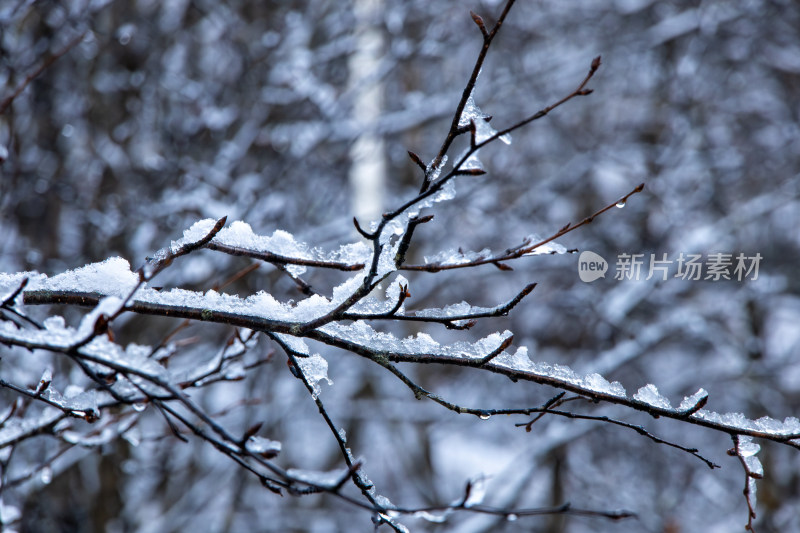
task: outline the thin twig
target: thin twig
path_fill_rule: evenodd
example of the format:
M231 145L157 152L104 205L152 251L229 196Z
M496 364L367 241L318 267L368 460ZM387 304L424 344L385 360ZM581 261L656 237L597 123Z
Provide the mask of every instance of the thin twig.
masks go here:
M418 265L403 265L398 269L408 271L422 271L435 273L440 271L467 268L489 264L495 265L500 262L513 260L532 253L537 249L583 226L591 223L597 217L610 210L620 204L626 203L630 197L641 192L644 188L643 182L628 193L617 200L609 204L575 224L568 223L549 237L534 243L526 243L509 249L504 252L487 257L483 257L455 264L439 263L429 263Z
M737 457L740 462L745 473L745 483L743 492L748 508L748 521L745 526L745 530L755 533L753 521L756 517L755 505L753 501L754 495L751 490L751 484L761 476L751 471L747 462L740 448L741 444L740 440L741 436L738 434L732 434L731 437L735 446L727 454Z
M419 193L425 193L430 187L432 175L431 169L437 168L453 142L460 133L459 123L465 107L469 98L472 94L485 59L493 40L501 28L516 0L508 0L491 31L487 32L484 25L482 29L483 44L472 71L463 91L452 120L449 131L442 144L436 157L425 174L421 188ZM477 22L475 14L471 13L473 20Z

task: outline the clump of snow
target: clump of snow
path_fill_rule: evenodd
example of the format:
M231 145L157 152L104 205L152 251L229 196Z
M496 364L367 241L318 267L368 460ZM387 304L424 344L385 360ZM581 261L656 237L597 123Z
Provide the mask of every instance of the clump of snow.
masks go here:
M399 300L400 296L401 286L408 286L408 281L403 275L397 275L395 279L389 283L385 293L385 298L378 298L374 296L369 296L356 303L349 311L362 314L374 314L374 315L386 313L393 309ZM395 313L399 315L404 314L404 304Z
M82 318L79 328L67 327L64 318L60 316L49 317L43 322L45 330L20 329L12 322L0 322L0 338L6 337L10 339L41 346L42 348L65 349L85 341L93 335L96 322L101 315L111 316L119 310L123 302L119 297L111 296L102 299L96 307Z
M482 503L486 495L488 487L487 478L484 476L483 476L470 480L470 488L469 495L463 503L464 507L468 508Z
M755 424L760 430L770 434L781 435L796 435L800 436L800 419L793 417L788 417L781 421L768 417L763 417L756 420Z
M318 354L314 354L308 357L300 357L296 358L297 363L306 379L311 384L313 392L312 394L314 398L317 398L321 392L319 383L324 380L331 386L334 382L327 376L328 365L327 361Z
M433 165L433 161L427 168L426 173L429 177L429 181L433 182L438 179L440 175L448 160L448 156L445 154L436 166Z
M568 249L555 241L551 241L544 244L525 254L527 256L558 254L564 254ZM537 234L532 234L525 237L525 242L532 243L534 244L545 240Z
M19 289L24 279L28 278L28 288L30 288L32 282L40 281L47 278L44 275L34 271L30 271L11 274L0 272L0 302L7 300L15 292ZM19 293L12 304L21 303L23 293Z
M309 347L303 338L285 334L275 333L274 336L291 350L297 354L304 355L309 355L310 353Z
M660 409L673 409L668 399L660 394L656 386L652 384L648 384L639 389L637 393L633 397L633 399L647 404Z
M446 522L447 518L450 513L447 511L437 514L432 513L427 511L416 511L412 516L416 518L422 519L434 523L442 523Z
M593 391L618 397L626 397L626 392L623 386L618 381L610 382L598 373L592 373L583 378L582 383L584 387Z
M690 396L684 397L680 404L678 408L679 411L686 411L691 409L698 405L702 401L708 397L708 393L704 388L700 388L697 392Z
M474 343L466 342L459 342L449 345L442 345L426 333L419 333L415 336L410 336L403 339L399 339L390 333L376 331L364 321L356 321L351 324L330 323L318 328L324 333L363 346L375 351L409 355L454 357L472 359L480 359L490 354L498 348L512 336L511 332L507 330L502 333L494 333Z
M282 446L281 442L268 439L258 436L250 436L245 444L245 448L252 453L269 457L274 457L280 453Z
M291 233L281 230L275 230L271 236L261 236L254 233L250 225L241 221L235 221L221 230L215 237L213 242L244 248L255 251L268 252L287 257L306 259L318 259L305 243L298 242Z
M469 155L464 161L458 168L460 170L469 170L476 169L483 170L483 165L478 156L479 150L474 150ZM455 160L455 164L465 158L472 149L467 147Z
M368 261L371 256L372 250L365 242L359 242L342 245L337 250L326 252L319 248L313 248L304 243L299 241L290 233L283 230L276 230L269 236L260 235L256 234L248 223L241 221L233 221L217 233L212 241L217 244L246 249L255 252L270 253L284 257L298 259L340 262L348 264L362 264ZM185 231L182 238L171 243L170 250L175 253L182 245L194 243L207 236L217 221L209 218L197 222ZM299 275L305 270L305 266L293 265L287 265L293 274Z
M170 249L171 253L177 253L184 245L196 243L206 237L216 225L217 220L209 219L200 220L184 231L182 238L171 242Z
M394 219L386 224L379 237L380 244L384 245L394 238L398 238L404 234L406 230L403 223L400 219Z
M626 398L626 390L618 381L610 382L600 374L594 373L583 376L577 373L569 366L542 362L532 362L528 355L527 347L519 347L514 354L504 351L492 360L491 364L517 371L531 374L552 381L559 382L581 388L585 391L622 398Z
M79 416L82 415L91 418L96 418L100 416L100 412L97 399L97 392L94 390L76 392L74 389L68 391L63 395L51 386L41 393L41 397L64 409L70 410Z
M721 414L716 412L704 410L700 410L692 416L701 419L706 420L710 422L722 425L727 426L733 429L739 429L753 431L759 430L754 421L749 419L743 414L738 412Z
M737 429L751 431L757 431L778 436L800 436L800 420L795 417L787 417L782 421L774 419L770 417L763 417L756 420L748 419L743 413L727 413L721 414L716 412L704 410L701 410L691 416L710 422L727 426L732 429Z
M468 302L463 301L459 303L449 305L443 308L428 308L416 311L413 316L432 318L453 319L457 317L462 317L453 321L457 326L461 326L469 322L469 317L474 315L489 314L495 311L498 308L488 308L471 306Z
M105 296L93 310L82 318L77 333L77 338L85 338L93 334L96 322L103 315L110 317L116 314L123 306L123 300L115 296Z
M479 144L499 133L488 122L489 115L484 114L479 107L475 104L474 99L471 93L459 118L459 127L465 127L474 122L476 131L475 134L475 142ZM511 144L511 134L506 134L500 137L500 140L506 144Z
M740 436L738 448L740 456L744 459L748 472L759 476L763 476L763 467L756 455L761 449L757 443L752 442L752 437L746 436Z
M738 454L745 463L745 469L748 476L748 496L750 507L755 508L757 504L757 492L756 479L763 478L763 467L760 461L756 455L760 450L760 446L752 441L752 437L746 436L740 436L738 442Z
M95 293L122 298L126 298L139 282L139 278L137 274L131 271L130 263L125 259L118 257L113 257L101 262L91 264L50 277L31 278L25 290L41 290Z
M48 317L44 320L43 324L46 330L58 332L57 331L65 329L66 325L65 319L61 316L56 315Z
M482 119L477 119L472 122L475 124L475 141L477 145L489 139L494 136L497 132L486 120ZM509 140L506 144L510 143L510 137L507 137Z
M398 512L394 510L397 507L386 497L379 494L374 494L375 503L381 507L387 510L386 513L377 513L383 520L390 521L394 528L394 529L403 533L410 533L410 530L402 524L395 521L394 519L398 516Z
M472 94L470 94L459 119L458 127L467 127L472 121L485 120L489 116L482 112L480 108L476 105Z
M748 477L748 487L749 493L748 493L750 505L753 509L757 508L757 490L756 479L753 477Z
M425 264L454 265L463 264L491 257L491 251L487 248L477 252L472 251L464 252L460 250L452 249L440 252L432 256L425 256L424 259Z
M313 295L294 304L281 303L268 293L262 291L244 298L234 295L224 294L211 290L204 293L175 288L168 291L159 291L145 287L138 290L136 294L136 302L161 305L170 307L199 309L222 313L234 313L239 315L263 318L269 320L292 322L304 322L313 320L322 316L329 312L351 295L360 285L365 274L361 272L334 288L332 300L320 295ZM102 294L118 292L115 287L98 287L96 291ZM104 311L114 311L110 301Z
M329 260L349 264L362 264L366 263L371 259L372 253L372 248L366 243L361 241L359 242L342 245L337 251L329 252L325 258Z
M298 469L288 469L287 474L293 479L316 486L325 487L333 487L347 474L347 470L317 471Z
M450 200L456 197L455 181L451 179L444 184L441 188L433 197L431 204L433 203ZM428 203L423 202L422 206L429 207Z

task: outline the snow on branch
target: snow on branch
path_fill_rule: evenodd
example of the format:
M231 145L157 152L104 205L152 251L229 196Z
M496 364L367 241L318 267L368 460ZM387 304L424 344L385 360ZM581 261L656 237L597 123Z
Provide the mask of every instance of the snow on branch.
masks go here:
M255 234L249 224L238 220L219 232L212 241L207 244L207 248L232 255L240 255L275 264L290 265L291 272L301 274L305 271L305 267L317 267L348 271L363 269L371 254L368 246L361 242L341 246L338 250L326 253L317 248L310 248L306 245L297 241L290 233L278 229L270 236L262 236ZM195 225L206 226L209 221L200 221Z
M567 249L554 241L582 226L592 223L595 218L617 206L624 205L630 197L644 190L644 184L640 184L627 194L574 224L568 223L549 237L543 238L533 235L527 238L519 245L509 248L503 252L493 254L487 249L477 252L467 252L457 251L441 252L435 256L427 258L424 265L402 265L400 270L435 272L473 267L486 264L491 264L502 270L512 269L503 262L526 256L536 255L559 254L566 253Z
M502 252L443 251L420 265L404 264L417 227L433 220L427 210L456 196L455 181L485 174L477 151L495 141L510 143L510 135L571 100L592 93L586 86L600 66L599 56L590 62L589 72L571 93L508 127L497 129L475 101L474 91L486 54L515 1L508 0L492 28L472 12L484 42L440 149L427 165L415 152L408 153L421 172L420 190L368 226L353 221L363 240L328 251L306 244L282 229L258 236L247 222L207 219L196 222L179 238L152 255L141 268L133 269L125 258L114 257L51 276L36 272L0 274L0 344L17 349L58 353L78 367L87 381L62 392L55 387L49 367L34 388L0 378L0 386L38 408L27 410L13 406L0 416L0 450L41 434L51 435L65 446L95 446L126 434L147 409L158 413L175 439L200 438L257 478L272 492L300 495L324 492L371 512L377 525L385 524L397 531L406 531L398 516L458 511L490 514L505 518L566 513L615 519L629 517L631 513L573 508L568 505L545 509L496 508L482 504L469 483L463 498L455 503L422 508L400 507L378 493L348 445L346 435L324 404L321 383L334 384L327 374L332 364L307 344L335 347L371 360L399 379L418 398L427 398L452 411L485 418L499 413L537 417L520 425L527 429L544 415L591 420L633 430L655 442L682 450L716 467L695 449L654 435L641 427L609 416L578 413L563 408L569 401L586 400L699 426L729 435L747 476L746 495L751 527L756 505L755 480L763 475L753 437L800 449L800 419L748 418L742 413L719 413L705 409L710 397L703 388L674 406L653 384L646 384L630 395L622 384L595 373L580 375L567 366L540 361L523 346L512 349L513 331L497 331L477 339L439 341L426 331L407 336L377 329L373 324L410 322L437 323L462 333L480 320L508 315L536 287L535 282L523 287L512 299L489 308L466 302L412 310L405 309L412 296L411 283L397 272L438 272L490 264L504 271L512 269L505 262L528 256L567 252L556 240L583 226L642 191L643 184L576 223L569 223L545 238L533 236ZM217 382L246 380L250 369L269 360L273 353L246 366L243 355L256 349L261 333L285 353L289 371L304 385L340 450L344 467L331 473L282 468L272 461L282 450L281 443L259 434L260 424L232 432L186 393ZM150 286L154 278L166 268L180 268L180 257L205 251L246 257L273 265L292 278L306 297L283 303L268 290L246 295ZM460 366L503 375L513 380L554 387L560 394L542 406L493 409L460 405L422 387L400 369L396 363ZM166 340L157 347L118 343L114 337L115 321L124 314L150 315L235 326L226 346L202 362L174 363L177 347ZM27 315L25 305L62 304L92 307L74 327L55 314L40 323ZM312 290L303 277L309 268L339 270L350 276L327 291ZM447 163L455 138L470 134L469 146L448 170ZM362 497L352 498L344 489L350 480ZM73 419L82 419L95 428L77 430ZM389 283L381 296L381 283Z
M497 333L470 345L441 346L429 336L422 334L402 340L385 333L376 332L364 322L351 330L331 324L308 336L312 338L376 360L387 359L392 362L434 363L443 365L474 366L507 376L513 380L529 381L572 392L593 400L619 404L659 417L671 418L725 432L767 439L800 449L800 419L788 417L781 421L766 416L753 421L740 413L718 413L700 408L708 402L708 393L702 389L683 400L677 408L671 407L669 400L662 396L653 384L646 385L631 397L619 382L610 382L598 373L580 375L567 366L531 360L525 347L518 348L513 352L496 350L512 338L511 332Z

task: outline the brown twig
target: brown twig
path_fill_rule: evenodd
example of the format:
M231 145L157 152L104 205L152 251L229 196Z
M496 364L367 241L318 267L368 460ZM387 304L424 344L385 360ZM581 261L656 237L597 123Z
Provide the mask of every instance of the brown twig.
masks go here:
M536 282L528 285L513 298L504 304L489 309L485 311L446 316L429 316L414 314L396 315L397 311L405 299L403 297L391 311L384 313L377 314L359 313L347 313L343 314L343 319L354 320L394 320L407 321L440 323L452 329L469 329L455 326L454 322L463 321L473 321L479 318L485 318L505 316L526 296L537 286ZM407 295L407 286L405 290Z
M575 224L568 223L549 237L532 244L526 243L507 250L503 253L455 264L430 263L419 265L403 265L399 267L400 270L434 272L464 268L469 268L481 265L490 264L497 266L499 262L512 260L522 257L551 242L573 231L578 228L591 223L594 219L618 205L626 203L630 197L640 192L645 188L643 182L626 195L611 203Z
M472 71L463 91L452 120L450 128L432 164L426 169L420 193L424 193L430 188L432 173L432 169L437 168L453 142L460 133L459 123L466 104L472 94L484 61L494 38L502 26L510 10L514 6L515 0L508 0L495 24L490 31L487 31L482 18L471 12L470 13L473 19L480 28L483 38L483 44Z
M592 78L601 65L601 56L597 56L592 61L589 72L584 79L574 91L556 102L546 107L513 125L503 130L497 132L490 137L480 142L475 144L474 148L466 155L464 161L474 151L505 135L547 115L548 113L576 97L588 95L592 93L592 89L585 89L585 87ZM456 167L461 166L456 163Z
M364 268L364 264L351 264L340 262L298 258L284 256L266 251L260 251L213 242L209 242L205 247L209 249L236 256L244 256L270 263L277 265L294 265L325 268L344 271L356 271Z
M743 492L748 508L748 521L745 526L745 530L755 533L753 522L756 517L754 500L755 496L751 490L751 483L755 488L754 479L759 479L763 476L757 472L752 472L745 458L741 449L741 435L732 433L731 437L735 446L728 451L728 455L735 456L740 462L745 473L745 483Z

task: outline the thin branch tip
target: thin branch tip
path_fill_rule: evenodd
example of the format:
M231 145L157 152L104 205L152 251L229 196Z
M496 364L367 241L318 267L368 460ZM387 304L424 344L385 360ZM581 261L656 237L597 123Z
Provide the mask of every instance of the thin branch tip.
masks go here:
M528 294L534 290L538 284L538 282L534 282L529 284L523 289L523 290L521 294L527 295Z
M27 285L29 281L29 277L25 276L22 280L19 285L0 305L0 307L4 307L12 303L17 297L24 289Z
M429 222L434 219L434 215L433 214L429 214L421 217L417 217L411 220L412 224L418 225L423 224Z
M453 175L461 175L478 176L486 174L486 170L475 168L472 169L456 170Z
M423 172L427 172L427 168L426 166L422 160L419 155L412 151L408 150L407 152L409 156L416 165L421 168Z
M190 246L186 248L186 252L188 252L195 248L199 248L204 246L210 242L222 229L226 223L227 219L227 216L223 216L222 218L218 219L213 227L206 236L195 244Z
M485 39L489 37L489 34L485 26L483 19L479 15L472 11L470 11L471 18L476 24L479 28L482 34Z
M375 234L370 233L363 229L360 225L356 217L354 215L353 219L353 223L358 233L366 239L368 240L372 240L375 238Z

